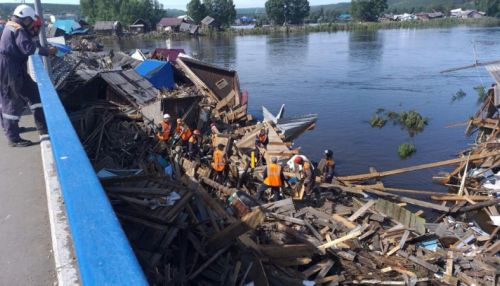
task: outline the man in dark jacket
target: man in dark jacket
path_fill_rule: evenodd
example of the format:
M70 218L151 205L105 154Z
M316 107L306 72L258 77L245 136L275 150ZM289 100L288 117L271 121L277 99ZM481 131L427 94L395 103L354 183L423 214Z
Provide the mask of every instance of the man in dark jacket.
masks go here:
M54 47L42 48L33 39L30 31L36 18L35 12L30 6L24 5L19 5L14 11L12 18L6 24L0 40L0 91L2 110L2 120L5 133L9 141L9 146L16 147L23 147L31 145L31 141L25 140L20 137L18 123L20 118L19 113L19 102L26 102L29 106L33 113L37 129L41 135L46 134L47 130L38 88L37 84L32 80L27 71L27 64L29 56L33 55L37 50L40 55L46 56L50 54L55 54L56 50Z

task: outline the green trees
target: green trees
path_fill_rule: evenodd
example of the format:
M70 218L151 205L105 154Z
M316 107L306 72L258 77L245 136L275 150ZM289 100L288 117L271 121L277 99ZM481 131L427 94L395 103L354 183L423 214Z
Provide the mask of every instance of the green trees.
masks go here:
M235 21L236 17L236 13L235 6L232 0L204 0L203 4L206 10L207 15L215 19L216 23L221 27L225 27L231 25Z
M127 25L140 18L149 22L153 27L165 14L162 5L156 0L80 0L81 12L82 16L89 18L90 22L94 22L100 20L117 20Z
M481 11L485 11L488 16L496 17L500 17L500 0L474 0L477 9Z
M207 15L205 6L202 4L200 0L192 0L186 5L187 11L187 15L191 17L195 22L196 23L198 23Z
M379 16L388 8L387 0L351 0L351 14L354 19L362 21L377 21Z
M204 0L202 4L200 0L191 0L187 5L187 13L197 24L207 16L214 18L219 27L229 26L235 21L236 17L236 11L235 6L232 0Z
M298 24L302 23L305 17L309 16L310 6L308 0L268 0L265 5L267 16L276 24L281 24L285 23Z

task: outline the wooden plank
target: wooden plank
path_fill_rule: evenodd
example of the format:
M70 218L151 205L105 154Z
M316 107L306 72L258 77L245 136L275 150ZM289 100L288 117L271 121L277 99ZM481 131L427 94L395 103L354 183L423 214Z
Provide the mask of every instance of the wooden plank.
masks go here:
M492 199L492 197L479 195L464 196L454 195L448 195L444 196L432 196L430 197L434 200L441 201L464 201L468 199L475 201L487 201Z
M444 166L451 165L467 161L469 158L465 157L461 158L441 161L419 165L397 169L381 172L371 173L349 176L337 177L338 180L343 181L360 181L383 177L398 174L415 171ZM500 155L500 151L490 152L491 153L470 155L470 161L496 156Z
M431 264L413 255L411 255L407 258L411 261L435 273L439 272L440 268L437 266L433 264Z
M345 218L337 214L332 214L331 218L337 222L338 222L342 224L349 229L353 229L357 227L357 225Z
M260 209L256 209L251 212L243 216L241 220L235 222L218 233L215 234L207 243L207 249L210 251L214 251L218 249L222 248L233 243L238 237L254 228L258 225L264 221L265 217L264 213Z
M450 208L436 204L430 203L423 201L406 197L400 196L394 194L386 193L381 191L366 189L365 192L380 196L389 198L400 201L405 202L409 204L416 205L422 207L436 210L447 213L450 212Z
M353 239L361 235L361 231L360 230L356 230L342 237L336 239L332 241L319 246L318 248L320 249L324 249L328 248L333 247L342 242L347 241L351 239Z
M260 248L261 253L270 258L278 258L276 259L285 258L293 258L306 257L310 255L315 250L308 244L287 244L283 245L259 245L259 250Z
M230 246L231 245L229 245L222 249L221 249L217 252L209 259L202 265L192 274L188 277L188 280L192 280L210 265L211 265L213 261L214 261L221 255L226 251L227 251Z
M270 212L269 211L268 215L277 219L288 222L296 224L305 226L306 224L306 222L304 220L291 217L283 215Z
M328 260L328 261L324 266L321 271L320 271L316 277L316 279L323 279L333 266L334 265L334 261L332 260Z
M370 208L376 203L376 200L370 200L360 208L353 214L347 219L352 222L356 220L356 219L362 215Z

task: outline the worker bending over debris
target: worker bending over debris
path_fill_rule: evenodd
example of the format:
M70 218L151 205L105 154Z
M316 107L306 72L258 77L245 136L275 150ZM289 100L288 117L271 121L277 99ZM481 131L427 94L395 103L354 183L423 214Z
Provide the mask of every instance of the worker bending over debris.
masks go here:
M255 139L255 144L256 154L258 162L262 162L261 163L263 166L265 161L264 155L261 151L260 149L267 149L267 146L269 142L268 135L268 131L264 128L262 128L256 136Z
M261 200L264 193L270 187L275 201L281 200L281 196L280 192L283 185L285 181L285 179L282 168L277 162L277 158L273 157L271 160L272 162L268 165L263 174L264 180L263 184L259 190L257 200Z
M334 175L335 163L333 157L333 151L331 150L325 150L325 164L323 168L323 172L322 172L325 184L326 183L332 183L332 182Z
M212 167L215 172L214 176L214 180L217 182L222 183L224 178L224 172L226 167L227 161L226 155L223 150L224 150L224 146L223 144L219 144L213 154L212 165Z
M7 22L2 34L0 41L0 91L4 132L9 142L9 146L14 147L23 147L30 146L33 142L21 138L19 134L19 129L18 124L22 110L19 110L20 102L27 102L34 115L35 123L40 135L47 134L47 129L37 84L32 80L27 71L27 65L28 57L34 54L38 48L38 54L45 56L54 55L58 50L52 46L42 47L33 40L33 36L37 35L41 24L41 19L36 23L37 19L34 9L27 5L19 5L14 11L11 20Z
M191 129L185 124L181 118L178 118L177 121L176 134L177 140L181 140L182 145L183 149L186 149L186 151L188 147L188 143L190 136L191 138L192 133Z
M194 158L199 158L200 152L201 137L201 133L200 130L196 129L197 130L194 130L192 135L189 139L188 144L188 155L192 161Z
M312 200L312 193L314 192L316 196L316 202L318 202L320 195L319 191L315 187L315 176L314 169L312 165L309 161L305 161L301 156L297 156L294 160L294 162L302 167L300 171L300 180L303 185L303 190L308 200Z
M165 113L163 117L163 121L160 122L159 127L159 131L157 134L158 141L159 140L163 142L167 142L170 138L171 127L170 118L171 118L169 114Z

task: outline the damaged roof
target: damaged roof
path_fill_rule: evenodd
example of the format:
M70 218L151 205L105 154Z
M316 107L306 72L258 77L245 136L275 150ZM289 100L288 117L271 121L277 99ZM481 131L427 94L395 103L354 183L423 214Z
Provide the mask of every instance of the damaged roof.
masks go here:
M150 82L133 70L129 70L125 71L119 71L101 72L100 77L109 84L112 89L127 100L140 106L144 105L155 100L157 96L158 91Z

